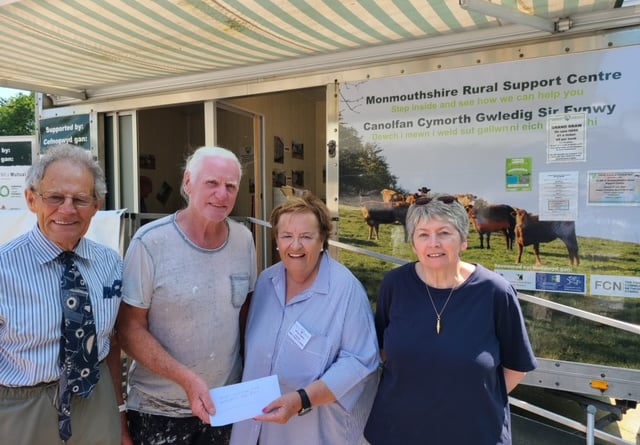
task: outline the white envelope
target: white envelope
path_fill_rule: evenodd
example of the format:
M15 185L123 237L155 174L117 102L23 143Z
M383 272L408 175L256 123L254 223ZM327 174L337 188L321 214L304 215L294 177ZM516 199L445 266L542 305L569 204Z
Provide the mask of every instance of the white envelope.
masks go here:
M210 422L212 426L221 426L252 418L262 414L262 409L281 395L278 379L276 375L270 376L254 380L212 389L210 391L211 396L216 408L216 414L210 417Z

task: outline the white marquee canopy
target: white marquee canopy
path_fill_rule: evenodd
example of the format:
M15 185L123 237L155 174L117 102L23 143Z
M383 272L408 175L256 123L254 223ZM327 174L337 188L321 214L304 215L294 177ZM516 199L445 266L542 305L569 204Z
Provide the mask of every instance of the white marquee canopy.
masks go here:
M144 90L148 92L169 91L191 86L208 86L233 81L251 81L325 69L332 70L375 62L476 48L494 43L512 43L524 40L552 38L560 33L568 35L640 25L640 8L637 0L496 0L492 3L487 0L332 0L324 1L270 0L0 0L0 86L26 90L81 100L120 97Z

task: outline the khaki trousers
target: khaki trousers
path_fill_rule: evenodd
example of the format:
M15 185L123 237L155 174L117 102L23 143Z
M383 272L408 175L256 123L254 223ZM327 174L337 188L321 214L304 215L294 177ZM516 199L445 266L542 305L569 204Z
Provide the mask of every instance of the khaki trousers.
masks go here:
M100 379L89 398L72 397L71 417L72 437L65 443L58 437L58 416L55 401L58 388L57 382L29 387L0 387L0 442L9 445L56 445L60 444L73 445L121 445L121 423L116 401L114 387L105 361L100 366Z

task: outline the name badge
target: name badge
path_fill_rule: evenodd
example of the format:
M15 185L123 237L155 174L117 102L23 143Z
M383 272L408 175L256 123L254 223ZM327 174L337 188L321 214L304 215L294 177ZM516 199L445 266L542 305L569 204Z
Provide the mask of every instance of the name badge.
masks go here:
M301 349L303 349L311 338L311 334L297 321L296 321L289 331L288 334L289 338Z

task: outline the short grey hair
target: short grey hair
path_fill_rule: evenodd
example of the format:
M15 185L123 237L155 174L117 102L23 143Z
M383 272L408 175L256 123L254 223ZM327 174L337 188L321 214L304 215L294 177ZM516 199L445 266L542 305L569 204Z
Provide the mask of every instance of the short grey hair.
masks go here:
M95 160L90 152L78 146L70 144L58 144L50 147L44 155L34 162L27 172L25 180L25 187L30 190L35 191L38 189L48 167L53 163L59 161L67 161L85 167L92 175L94 180L93 191L93 195L96 200L101 201L105 198L107 191L105 176L102 168L97 160Z
M208 158L218 158L231 160L237 165L240 175L240 179L242 176L242 166L235 153L225 148L214 146L203 146L194 151L187 159L184 171L184 173L189 172L192 178L196 176L202 167L203 161ZM182 197L188 202L189 198L184 188L185 184L185 176L184 174L180 190Z
M419 223L433 220L434 219L440 219L453 225L460 235L463 241L468 240L469 228L469 220L468 213L464 207L456 200L449 203L439 200L437 195L433 195L428 203L420 205L412 205L409 209L406 218L406 224L407 234L413 247L413 236Z

